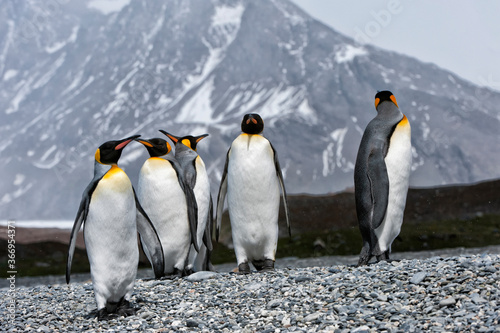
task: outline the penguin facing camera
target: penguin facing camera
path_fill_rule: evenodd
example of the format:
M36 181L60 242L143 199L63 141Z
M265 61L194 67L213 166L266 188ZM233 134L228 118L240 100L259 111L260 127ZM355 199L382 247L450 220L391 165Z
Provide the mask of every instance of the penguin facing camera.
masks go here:
M76 243L77 234L84 223L84 238L91 271L91 277L98 311L97 316L99 320L106 319L116 315L128 316L134 314L135 310L129 302L134 286L139 258L139 252L137 244L137 231L142 236L151 252L152 265L156 276L161 276L163 269L163 258L161 244L157 234L151 222L137 200L131 182L123 170L117 166L118 161L124 148L132 141L141 135L136 135L121 140L104 142L95 152L94 177L83 193L81 201L71 233L68 254L66 272L66 282L70 282L71 265ZM138 219L141 214L144 218Z
M366 265L374 255L377 260L390 260L391 246L395 238L399 235L402 225L412 160L411 130L408 118L400 111L395 96L389 91L380 91L375 96L375 107L377 111L377 116L369 122L362 137L356 161L354 173L356 211L363 244L359 259L358 265Z
M218 241L224 204L226 197L232 231L232 235L239 273L244 274L250 273L249 261L259 271L273 270L278 240L278 221L280 198L280 188L282 193L289 235L291 235L290 229L289 214L286 192L277 153L271 143L261 135L265 124L259 114L245 114L241 124L242 133L232 143L227 153L225 164L218 195L216 215L216 237Z
M160 238L163 250L164 262L164 276L185 276L185 268L191 243L198 251L197 236L197 219L198 210L193 190L187 185L179 163L171 153L171 146L167 141L161 138L146 139L135 139L147 148L150 156L144 163L140 171L137 189L137 196L144 209L150 218ZM150 255L146 245L143 250L149 259Z

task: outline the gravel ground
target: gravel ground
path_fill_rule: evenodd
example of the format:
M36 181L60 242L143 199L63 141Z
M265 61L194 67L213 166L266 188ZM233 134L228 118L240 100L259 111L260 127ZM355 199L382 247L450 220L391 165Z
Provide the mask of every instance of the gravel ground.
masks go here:
M96 307L91 282L21 287L17 285L13 292L7 288L0 289L0 301L3 314L0 318L0 329L13 332L92 331L115 332L130 331L143 332L197 331L208 332L500 332L500 263L499 246L479 249L454 249L435 257L428 253L425 258L414 258L411 253L395 254L395 259L404 255L406 259L390 262L382 262L359 268L352 266L357 257L343 257L344 262L338 263L339 257L326 257L303 260L291 258L280 260L274 272L241 275L223 271L236 265L218 266L219 273L199 272L187 278L160 281L152 280L137 280L131 302L137 309L137 315L98 322L95 318ZM16 301L14 321L10 317L12 295ZM469 254L470 250L480 254Z

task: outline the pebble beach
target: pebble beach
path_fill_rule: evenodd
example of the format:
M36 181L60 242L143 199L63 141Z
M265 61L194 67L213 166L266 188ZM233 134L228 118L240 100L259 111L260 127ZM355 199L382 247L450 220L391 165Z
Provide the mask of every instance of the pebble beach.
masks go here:
M82 282L43 284L43 279L31 286L18 286L13 290L4 286L0 291L2 313L0 326L3 331L14 332L253 332L500 332L500 255L499 246L477 249L454 249L437 253L403 253L394 255L395 261L374 263L364 267L355 267L356 256L311 258L307 259L288 258L277 260L276 271L241 275L228 271L235 264L216 266L218 272L198 272L188 277L171 280L137 279L131 302L138 310L135 316L117 318L100 322L95 319L96 306L91 282L87 280ZM15 311L10 305L15 298Z

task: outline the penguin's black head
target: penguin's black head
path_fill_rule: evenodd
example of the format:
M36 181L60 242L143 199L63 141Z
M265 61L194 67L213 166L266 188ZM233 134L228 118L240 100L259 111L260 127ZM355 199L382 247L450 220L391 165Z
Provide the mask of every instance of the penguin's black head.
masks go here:
M394 103L399 109L396 99L392 93L391 91L386 90L384 91L379 91L375 96L375 107L377 108L379 104L385 101L388 101Z
M192 136L190 135L182 137L175 136L163 130L159 130L160 132L164 134L172 140L176 145L179 144L183 144L188 147L195 151L196 151L197 144L204 138L210 135L208 134L203 134L199 136Z
M243 119L241 125L241 131L247 134L261 134L264 128L264 123L260 115L255 113L253 114L246 114Z
M171 151L171 147L169 143L165 140L161 138L153 138L148 140L142 139L137 139L135 140L142 144L147 148L150 157L158 157L163 156L167 154Z
M102 144L96 151L95 155L95 159L98 163L109 165L113 164L117 164L122 152L122 149L128 145L132 141L141 136L139 135L135 135L121 140L113 141L108 141Z

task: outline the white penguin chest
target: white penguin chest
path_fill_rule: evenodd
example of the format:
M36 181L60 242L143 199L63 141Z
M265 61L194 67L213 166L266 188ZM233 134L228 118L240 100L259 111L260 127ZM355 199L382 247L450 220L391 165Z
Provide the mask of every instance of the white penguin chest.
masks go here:
M382 252L390 249L391 244L400 232L403 218L407 192L408 190L412 159L411 144L411 127L405 115L403 120L398 124L390 140L388 152L385 159L389 182L389 194L386 215L381 225L375 232L379 241L379 247Z
M389 179L390 186L403 182L406 187L408 183L412 160L411 143L411 127L405 115L403 120L397 125L390 140L389 147L385 160Z
M269 142L263 137L259 135L251 135L243 134L234 140L230 150L227 175L228 183L227 195L228 201L228 206L235 214L238 209L260 209L263 214L266 211L273 211L278 204L279 207L279 186L274 161L274 154Z
M92 195L89 210L88 222L93 219L101 220L107 223L114 223L111 221L105 221L110 218L119 219L128 224L135 224L135 200L130 180L123 170L114 165L99 182Z
M184 199L183 192L180 186L177 174L170 162L163 159L154 157L147 160L141 169L138 182L137 193L143 207L154 206L161 203L163 200L163 206L168 206L171 200L177 201L176 199L180 198ZM175 201L174 205L179 204Z

